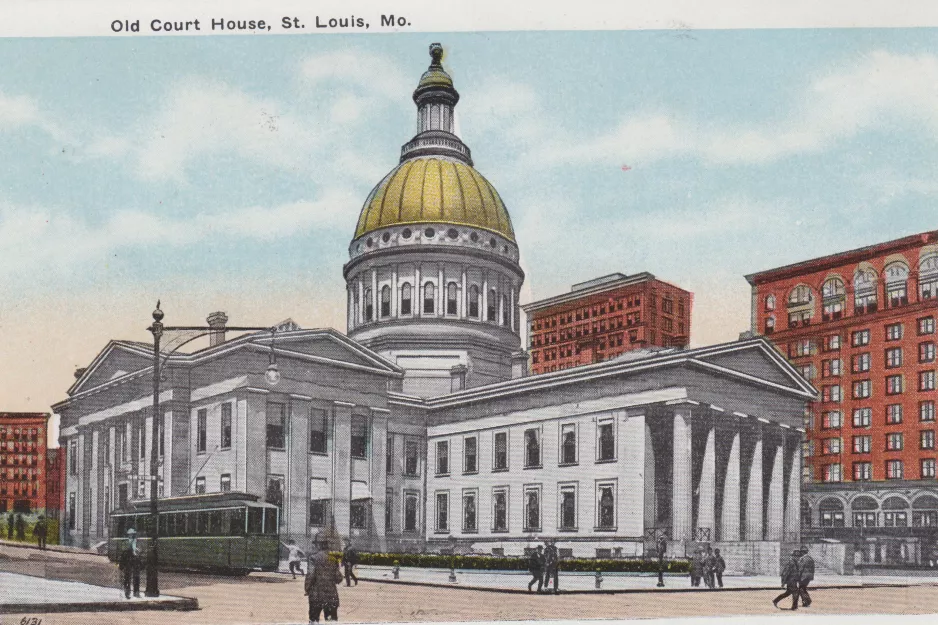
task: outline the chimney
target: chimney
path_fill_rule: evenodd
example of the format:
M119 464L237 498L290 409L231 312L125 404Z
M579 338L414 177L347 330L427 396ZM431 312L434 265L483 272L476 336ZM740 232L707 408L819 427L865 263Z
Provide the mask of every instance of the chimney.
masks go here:
M206 320L208 324L212 329L210 336L210 346L214 347L225 342L226 326L228 319L226 312L218 311L209 314Z
M85 373L86 369L87 368L81 367L83 368L77 368L74 373L74 377L77 379L81 378L81 376Z
M528 352L523 350L512 353L511 357L511 378L514 379L529 376L529 367L528 360L529 356Z
M459 364L450 368L451 380L451 392L463 390L466 388L466 376L468 369L467 365Z

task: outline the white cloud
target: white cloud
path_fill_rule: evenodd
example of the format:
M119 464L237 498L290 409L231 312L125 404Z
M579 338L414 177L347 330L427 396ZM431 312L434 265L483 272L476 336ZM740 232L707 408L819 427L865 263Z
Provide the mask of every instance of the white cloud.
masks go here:
M57 141L65 140L65 134L57 123L52 120L47 114L41 111L37 102L32 98L25 96L8 96L0 93L0 130L7 130L25 127L35 127L41 129Z
M401 94L407 94L417 86L413 77L405 75L402 69L386 58L371 53L360 51L348 50L323 54L309 58L301 65L301 75L311 86L320 87L321 83L338 82L347 86L354 85L366 93L379 95L392 102L401 102Z

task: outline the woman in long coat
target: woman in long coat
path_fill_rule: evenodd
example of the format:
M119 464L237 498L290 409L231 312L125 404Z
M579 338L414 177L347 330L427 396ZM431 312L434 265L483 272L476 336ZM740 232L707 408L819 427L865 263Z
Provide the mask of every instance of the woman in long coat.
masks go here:
M304 586L309 604L309 618L311 623L319 623L320 612L324 612L324 619L337 621L339 602L337 584L341 583L342 579L337 560L330 556L323 545L319 545L319 549L310 559Z

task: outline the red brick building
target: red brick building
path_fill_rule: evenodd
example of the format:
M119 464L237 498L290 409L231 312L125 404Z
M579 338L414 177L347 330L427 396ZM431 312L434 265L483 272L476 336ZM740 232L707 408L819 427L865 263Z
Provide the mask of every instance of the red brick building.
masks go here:
M938 493L936 477L936 322L938 315L938 230L752 274L746 278L752 286L752 330L768 337L820 392L820 400L812 405L806 422L805 478L814 484L805 490L804 522L836 532L841 528L884 528L886 532L867 531L862 561L873 563L897 560L907 564L928 560L936 547L931 529L916 540L886 540L892 534L909 534L909 529L938 527Z
M47 425L50 414L44 413L18 413L2 412L0 416L0 512L14 511L25 513L44 511L46 504L46 483L45 478L47 446Z
M667 347L684 347L689 343L693 294L643 272L632 276L616 273L573 285L570 292L522 306L528 317L531 372L537 374L607 360L628 351L654 346Z
M65 477L65 447L49 448L46 454L46 500L45 507L47 516L52 519L60 519L62 510L64 506L64 492L63 488Z

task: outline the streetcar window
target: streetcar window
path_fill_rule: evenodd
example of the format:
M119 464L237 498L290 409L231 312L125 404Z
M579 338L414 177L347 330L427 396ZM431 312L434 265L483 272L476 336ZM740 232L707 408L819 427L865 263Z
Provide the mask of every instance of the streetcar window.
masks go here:
M209 534L208 529L209 513L205 512L197 512L198 526L197 535L205 535Z
M124 537L126 530L126 521L124 516L118 516L113 519L114 522L113 527L113 537Z
M263 520L263 508L258 508L252 507L248 509L248 534L259 534L262 532Z
M278 513L279 509L275 508L266 508L265 513L264 534L277 534L279 529L278 524Z
M222 512L217 510L210 512L209 533L214 536L222 535Z
M245 517L246 509L230 510L229 529L228 534L232 536L239 536L244 534L245 528Z
M170 515L164 513L159 516L159 534L161 537L170 535L169 530L169 523Z

